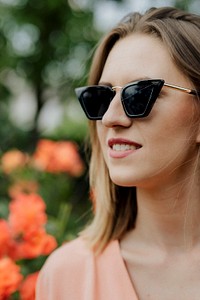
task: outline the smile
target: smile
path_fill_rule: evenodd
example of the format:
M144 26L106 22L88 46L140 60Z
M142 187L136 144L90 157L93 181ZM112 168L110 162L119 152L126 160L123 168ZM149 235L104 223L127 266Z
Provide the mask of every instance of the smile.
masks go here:
M109 156L113 158L122 158L126 157L135 152L143 146L133 141L122 138L112 138L108 140L109 152Z
M136 145L124 144L113 144L111 148L113 149L111 150L118 151L124 151L135 150L139 148L140 147L134 146Z

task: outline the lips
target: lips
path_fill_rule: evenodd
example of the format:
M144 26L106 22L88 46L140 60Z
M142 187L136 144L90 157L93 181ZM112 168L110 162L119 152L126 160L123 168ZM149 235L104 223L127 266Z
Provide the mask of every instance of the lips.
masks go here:
M108 145L110 150L109 153L111 157L116 158L121 158L125 157L130 154L134 152L142 147L142 145L130 140L119 138L108 139Z
M117 138L118 139L112 138L114 139L109 139L108 142L108 146L114 150L117 151L123 151L134 150L138 149L142 147L142 145L137 143L136 142L125 139Z

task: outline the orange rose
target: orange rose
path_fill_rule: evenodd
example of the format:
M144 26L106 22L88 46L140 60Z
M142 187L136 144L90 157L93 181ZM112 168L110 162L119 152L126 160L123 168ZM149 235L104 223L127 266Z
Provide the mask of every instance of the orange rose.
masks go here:
M53 173L64 172L68 173L73 176L79 176L83 173L84 169L84 165L78 153L77 147L75 143L67 141L61 141L57 142L46 140L40 140L38 144L35 152L33 156L33 165L37 168L49 172Z
M47 217L45 213L45 208L46 208L45 204L43 200L39 195L35 194L17 194L16 196L11 202L9 206L10 208L9 223L13 234L19 235L25 233L31 232L36 230L41 226L42 226L46 223L47 219Z
M36 231L28 234L26 233L19 239L13 242L12 246L10 248L9 256L13 258L14 260L27 259L32 259L41 255L47 255L51 253L57 246L57 243L54 237L46 233L46 231L42 228L41 228Z
M42 139L38 142L36 150L33 156L33 165L40 170L47 170L50 160L51 162L52 156L53 151L54 153L55 142L48 140Z
M57 243L54 237L46 233L44 229L39 229L41 230L38 230L31 235L27 236L26 234L24 237L24 241L21 245L22 256L25 258L32 258L36 257L40 255L47 255L49 254L56 248L57 244Z
M71 142L57 142L55 149L54 156L54 160L51 162L50 167L51 168L57 172L66 172L72 175L73 176L78 176L82 174L84 170L84 166L82 161L80 158L76 144L75 144Z
M11 238L11 236L8 223L5 220L1 219L0 220L0 257L6 254L7 253Z
M10 150L3 155L1 159L1 166L4 173L9 174L15 170L21 168L25 166L28 161L28 155L18 150Z
M37 193L39 186L37 182L36 181L32 181L21 180L17 181L9 187L8 193L11 198L17 197L16 196L17 194L28 193L28 194L33 193Z
M6 299L14 292L19 288L21 282L23 277L22 276L20 273L20 268L9 258L7 257L3 257L5 258L0 259L0 299Z
M27 276L25 280L23 282L19 290L20 294L20 299L23 300L35 300L35 289L36 283L39 273L38 271Z

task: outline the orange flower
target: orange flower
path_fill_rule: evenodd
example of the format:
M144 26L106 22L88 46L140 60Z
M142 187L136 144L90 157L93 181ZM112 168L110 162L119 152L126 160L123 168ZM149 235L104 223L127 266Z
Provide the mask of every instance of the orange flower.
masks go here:
M49 254L57 247L57 243L54 237L46 233L46 231L42 228L41 228L36 231L28 234L26 233L19 239L13 242L12 247L11 245L9 254L14 260L25 259L32 259L41 255L47 255Z
M36 257L40 255L47 255L49 254L56 248L57 244L57 243L54 237L46 233L44 229L41 229L36 232L35 232L30 236L26 235L25 237L24 235L24 241L21 245L22 256L25 258L32 258Z
M66 172L73 176L78 176L82 174L84 170L84 165L78 153L77 145L72 142L66 141L62 141L56 142L48 140L40 140L37 146L35 153L33 157L33 163L36 168L49 172L54 173L62 172Z
M1 159L1 166L4 173L9 174L17 169L24 167L28 161L28 155L18 150L10 150L3 155Z
M9 196L12 198L14 198L17 194L26 193L35 193L37 192L39 187L37 182L33 181L20 180L11 185L8 191Z
M8 223L5 220L1 219L0 220L0 257L6 254L7 253L11 238L11 236Z
M57 244L56 239L52 236L47 234L44 228L47 218L45 211L45 204L43 200L39 195L35 194L17 194L15 198L11 201L10 206L9 224L12 236L12 240L9 245L8 254L11 257L15 260L22 259L34 258L40 255L46 255L52 252L56 248Z
M9 258L7 257L3 257L5 258L0 259L0 299L6 299L14 292L19 288L21 282L23 277L22 276L20 273L20 268Z
M52 158L52 154L54 153L55 143L55 142L48 140L43 139L38 142L36 150L33 156L33 165L37 168L41 170L47 170L48 168L49 162L50 162Z
M36 230L41 226L42 226L46 223L47 217L45 213L45 208L46 208L45 204L43 200L39 195L35 194L17 194L16 196L11 202L9 207L10 207L9 223L13 234L18 235L25 233L27 234Z
M39 273L38 271L27 276L25 280L23 282L19 290L20 294L20 299L23 300L35 300L35 289L36 283Z
M74 143L70 142L64 142L60 141L62 142L57 142L55 149L54 160L50 166L50 167L54 172L54 168L56 165L55 171L67 172L73 176L78 176L82 174L84 170L84 166L82 161L79 156L77 147Z

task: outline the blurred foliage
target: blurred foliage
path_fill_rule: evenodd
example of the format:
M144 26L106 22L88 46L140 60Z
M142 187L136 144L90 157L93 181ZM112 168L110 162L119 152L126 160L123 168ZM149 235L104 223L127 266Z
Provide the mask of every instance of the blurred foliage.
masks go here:
M192 2L192 0L183 0L179 1L181 0L176 0L175 2L175 6L178 8L185 10L189 10L189 7Z
M79 153L85 162L84 141L86 134L86 122L81 124L68 114L74 102L74 86L85 84L92 51L100 35L93 27L93 12L91 4L82 8L77 1L57 0L0 0L0 50L2 54L0 60L0 121L1 127L0 134L1 146L1 156L8 150L16 148L24 152L33 153L38 141L42 137L58 140L73 140L79 145ZM70 179L62 175L49 175L42 174L40 178L40 193L44 198L47 204L47 210L49 217L60 218L60 214L69 215L67 231L74 236L85 222L80 216L88 210L88 198L87 167L85 173L80 178ZM17 127L10 117L10 104L14 101L17 94L23 91L24 86L21 82L30 87L30 91L35 101L35 111L33 120L25 127ZM46 134L38 130L38 121L44 107L52 97L56 98L65 111L64 116L56 130ZM7 190L9 185L5 176L1 174L0 203L1 211L5 211L8 200ZM64 203L68 203L69 211L62 210ZM24 108L28 104L24 99ZM60 235L60 242L64 236Z
M5 151L15 146L23 150L33 151L39 137L42 134L38 127L38 121L45 106L52 98L56 98L65 110L65 116L56 132L52 133L47 137L70 139L76 139L77 143L81 143L86 133L86 126L75 121L75 117L73 118L69 117L71 106L74 102L74 87L85 84L89 67L92 50L99 39L101 34L95 30L93 25L94 5L95 1L61 0L0 0L0 50L2 54L0 60L0 124L2 124L0 133L1 143L1 150ZM24 128L18 127L13 123L10 117L10 105L14 101L19 89L20 83L19 79L24 81L30 88L35 100L34 117ZM186 9L195 1L189 0L177 0L174 4L178 7ZM29 102L24 101L24 108ZM121 0L115 2L124 2Z
M0 24L0 50L2 54L0 61L0 123L5 124L5 128L0 132L1 142L1 147L5 150L17 144L22 148L32 149L37 141L39 135L37 123L43 107L48 100L52 95L58 97L59 101L68 105L72 102L74 97L73 90L74 86L84 84L86 79L90 57L91 50L97 42L99 35L91 25L93 21L93 14L92 10L86 7L83 11L76 1L58 0L11 0L9 1L1 1L0 10L1 21ZM22 77L32 89L36 103L36 109L34 119L28 128L21 130L17 129L8 118L9 101L11 96L14 97L17 87L12 82Z
M174 6L180 9L186 10L187 11L191 11L195 13L200 13L199 0L175 0L174 2Z
M76 110L74 87L86 84L88 70L93 49L101 34L93 28L93 6L88 4L84 7L74 0L0 0L0 49L1 53L0 62L0 138L1 142L0 149L1 158L5 157L5 153L14 149L30 156L34 154L38 143L43 138L56 141L73 141L77 146L77 152L86 167L80 176L72 176L64 172L54 173L36 170L26 167L19 171L13 173L15 177L3 172L2 165L0 171L0 219L6 219L9 214L9 204L11 200L10 189L15 183L25 182L33 181L38 184L37 193L45 200L48 219L46 227L48 233L54 236L59 245L66 241L76 237L77 233L81 230L90 217L91 213L91 204L89 200L89 192L87 170L87 161L84 149L84 143L87 128L86 120L81 121ZM25 126L17 126L11 117L11 105L15 102L18 95L26 92L27 86L29 95L35 100L33 119ZM64 113L59 125L54 131L42 132L39 128L38 123L45 106L54 97L63 109ZM36 259L23 261L23 274L27 275L40 269L46 257L40 257ZM25 114L28 103L27 92L23 104L23 110ZM17 113L14 109L12 113L17 118Z

